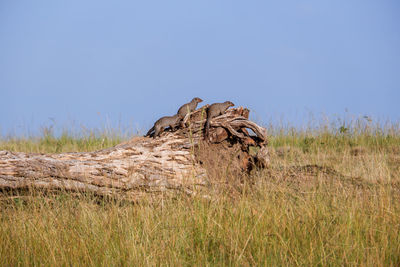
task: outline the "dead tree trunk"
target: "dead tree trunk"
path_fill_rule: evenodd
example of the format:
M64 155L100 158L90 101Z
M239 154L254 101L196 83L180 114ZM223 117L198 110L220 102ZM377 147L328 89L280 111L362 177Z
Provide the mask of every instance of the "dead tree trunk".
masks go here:
M125 197L136 198L147 193L165 191L170 189L181 190L189 193L195 185L206 185L210 178L210 171L204 161L212 161L220 158L220 153L224 151L233 156L229 159L230 167L234 165L244 172L256 164L264 166L268 163L266 129L248 120L249 110L240 107L228 110L225 114L211 120L209 140L204 142L205 106L185 118L186 127L173 132L166 130L159 138L137 137L114 147L93 152L81 153L38 154L4 151L0 151L0 189L4 190L15 189L38 188L92 192L99 195L119 194ZM217 151L210 156L200 151ZM250 135L246 129L252 130L256 135Z

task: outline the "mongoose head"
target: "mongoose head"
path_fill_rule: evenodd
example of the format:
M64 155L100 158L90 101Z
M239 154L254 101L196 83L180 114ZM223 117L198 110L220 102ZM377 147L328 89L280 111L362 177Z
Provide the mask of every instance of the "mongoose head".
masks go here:
M233 107L234 105L235 104L230 101L225 101L224 103L228 105L228 107Z
M196 102L199 103L204 101L200 98L197 97L193 98L191 102Z

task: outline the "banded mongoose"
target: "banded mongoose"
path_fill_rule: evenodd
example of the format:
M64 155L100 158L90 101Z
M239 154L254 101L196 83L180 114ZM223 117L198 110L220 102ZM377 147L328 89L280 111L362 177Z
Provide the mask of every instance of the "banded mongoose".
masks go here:
M185 104L180 107L177 113L178 114L183 118L189 113L194 111L199 103L203 101L203 100L197 97L196 97L192 99L191 102Z
M207 110L207 119L205 127L205 138L207 138L209 134L210 122L211 119L218 116L223 114L229 107L234 106L234 105L235 104L230 101L226 101L222 103L215 103L209 106Z
M155 122L153 127L149 130L145 136L150 136L153 130L154 130L154 138L160 135L166 126L167 127L170 126L173 131L179 124L182 119L182 117L178 114L177 114L173 116L166 116L161 118Z

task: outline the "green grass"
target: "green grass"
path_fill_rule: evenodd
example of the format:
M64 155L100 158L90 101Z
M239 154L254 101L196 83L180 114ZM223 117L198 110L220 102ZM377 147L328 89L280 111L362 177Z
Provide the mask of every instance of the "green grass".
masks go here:
M232 187L228 184L220 185L210 199L182 195L170 196L148 197L135 204L97 198L93 196L66 193L28 192L22 196L0 195L0 265L7 266L30 265L117 266L168 265L187 266L222 265L245 266L249 265L290 266L344 266L352 265L375 266L400 266L400 132L397 126L385 131L377 127L364 131L352 129L337 131L333 128L317 130L270 130L271 165L268 170L256 170L242 183ZM0 150L52 153L72 151L90 151L112 146L123 141L123 137L92 134L80 137L65 135L56 138L50 134L42 137L25 139L3 138L0 142ZM309 171L303 166L324 166L316 171Z

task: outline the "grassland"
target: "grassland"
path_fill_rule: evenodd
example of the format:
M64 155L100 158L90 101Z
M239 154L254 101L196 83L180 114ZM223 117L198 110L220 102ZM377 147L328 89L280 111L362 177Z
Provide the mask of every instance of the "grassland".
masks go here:
M278 129L270 127L271 166L265 170L254 170L246 179L233 179L229 177L218 177L211 199L181 195L149 197L138 203L124 203L117 200L100 200L93 196L62 193L32 192L20 196L0 194L0 266L32 265L109 266L175 265L180 266L228 265L233 266L262 265L277 266L336 266L351 265L374 266L400 266L400 132L397 124L388 127L355 124L350 125L331 125L302 130L292 128ZM56 138L49 132L42 136L34 138L1 138L0 150L51 153L74 151L89 151L111 146L121 142L127 137L105 134L87 134L82 136L62 135Z

